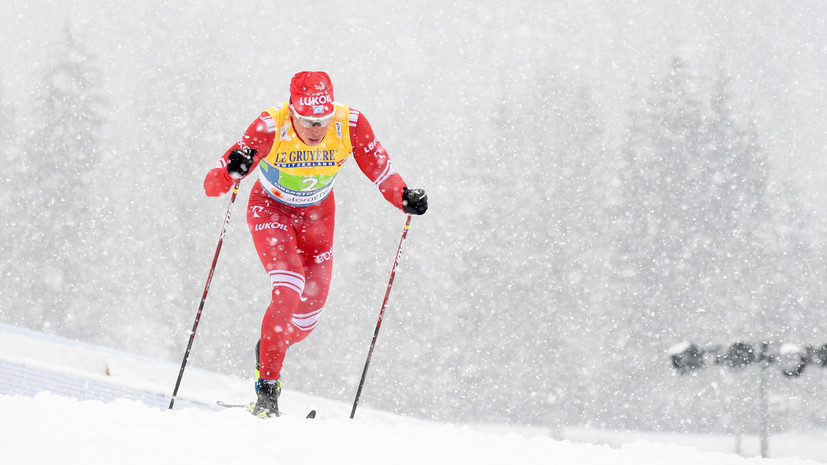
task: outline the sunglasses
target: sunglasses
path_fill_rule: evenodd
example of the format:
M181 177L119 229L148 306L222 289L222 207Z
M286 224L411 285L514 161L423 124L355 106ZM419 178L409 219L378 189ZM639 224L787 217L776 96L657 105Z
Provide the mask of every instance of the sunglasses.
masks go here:
M291 103L289 106L291 113L292 117L303 127L307 128L316 127L320 127L328 126L333 119L335 114L335 110L329 114L321 117L303 116L297 113Z

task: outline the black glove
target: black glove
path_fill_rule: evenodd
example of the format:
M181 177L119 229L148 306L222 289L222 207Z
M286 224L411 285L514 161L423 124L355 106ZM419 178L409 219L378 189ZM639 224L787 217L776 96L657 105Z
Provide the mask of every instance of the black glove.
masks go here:
M236 179L240 179L247 175L254 162L254 157L258 150L248 148L244 148L243 150L236 149L231 152L228 158L227 171L229 175Z
M403 190L402 199L403 210L408 214L421 215L427 211L428 207L428 198L423 189L408 189L406 186Z

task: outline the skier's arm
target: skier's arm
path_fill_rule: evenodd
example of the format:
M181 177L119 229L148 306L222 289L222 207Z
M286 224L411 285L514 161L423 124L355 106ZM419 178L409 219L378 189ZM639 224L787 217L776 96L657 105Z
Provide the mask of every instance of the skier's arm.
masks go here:
M259 162L271 149L274 138L274 134L263 118L270 116L265 112L248 127L243 137L226 151L218 161L213 169L208 172L204 182L204 189L207 196L216 197L224 194L229 191L238 179L229 173L237 163L231 162L230 158L234 151L240 151L253 154L252 163L246 165L247 172L240 177L245 177L256 168ZM228 163L231 167L228 172Z
M351 109L350 120L350 132L354 158L363 173L375 184L387 201L399 209L404 211L402 203L403 193L407 187L403 179L392 167L387 153L381 143L376 139L372 128L364 115L355 110Z

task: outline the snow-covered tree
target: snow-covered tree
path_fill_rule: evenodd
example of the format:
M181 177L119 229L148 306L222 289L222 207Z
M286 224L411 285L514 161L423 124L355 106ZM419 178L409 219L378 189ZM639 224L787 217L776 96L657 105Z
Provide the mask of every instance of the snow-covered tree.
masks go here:
M636 353L644 361L630 375L652 385L651 390L658 389L658 378L649 371L662 362L645 354L659 354L679 336L701 338L705 344L711 338L725 338L744 329L744 321L754 322L757 310L749 298L756 284L751 274L751 264L761 252L754 232L766 221L768 164L754 128L729 102L728 89L720 79L717 88L681 60L675 58L667 75L652 85L642 108L634 115L624 153L625 165L620 174L621 200L617 213L615 266L618 297L618 336L622 349ZM624 396L622 388L618 385L617 394ZM615 417L622 418L624 413L614 412Z
M101 92L102 76L96 58L83 38L75 31L67 19L56 47L45 65L35 107L41 122L32 136L21 142L19 154L26 154L22 171L29 184L19 193L24 216L20 219L24 232L16 245L21 251L19 293L28 308L20 310L40 315L42 327L66 333L81 332L87 321L95 321L87 298L101 289L87 285L96 274L90 266L105 258L96 242L98 203L93 187L97 177L112 167L100 166L106 100Z
M125 326L116 328L124 342L134 345L142 345L161 354L178 357L195 313L208 271L227 197L218 200L205 198L202 185L205 174L246 127L247 121L235 127L228 124L229 108L238 103L229 90L236 83L222 73L232 71L215 35L207 34L189 34L191 24L181 30L172 24L158 24L155 35L147 42L148 54L137 57L145 76L135 87L141 98L131 102L134 112L124 116L132 127L125 150L134 161L129 176L121 176L121 183L129 195L122 199L126 207L122 212L125 221L133 225L132 242L123 245L120 252L123 265L120 269L124 292L133 297L118 310L124 317L139 312L144 315L139 332ZM194 355L194 360L202 356L215 368L225 363L226 357L218 357L210 349L224 350L225 345L212 340L211 322L225 333L213 337L233 342L225 332L235 328L236 313L220 307L220 292L212 292L209 308L220 308L199 330L199 341L207 348ZM232 223L234 241L224 246L220 271L226 272L231 248L244 240L244 199L239 195ZM245 290L230 288L229 293ZM254 182L251 176L245 187ZM212 205L209 210L198 206ZM233 324L221 324L226 319Z
M13 109L6 99L2 88L0 88L0 164L5 168L0 176L0 217L5 218L0 224L0 254L5 258L0 264L0 312L8 313L7 317L11 316L11 296L16 294L15 286L19 285L19 278L17 274L20 251L18 245L21 231L19 214L21 210L18 193L25 184L26 180L22 178L21 164L23 163L21 153L16 146L18 139ZM16 321L22 321L22 315L16 315Z

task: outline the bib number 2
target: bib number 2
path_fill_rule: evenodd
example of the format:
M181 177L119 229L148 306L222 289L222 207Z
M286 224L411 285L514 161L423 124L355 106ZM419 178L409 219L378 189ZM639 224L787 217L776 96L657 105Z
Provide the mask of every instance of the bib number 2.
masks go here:
M309 177L305 178L301 181L302 185L301 191L308 191L313 190L316 185L317 185L319 181L317 178L313 177Z

